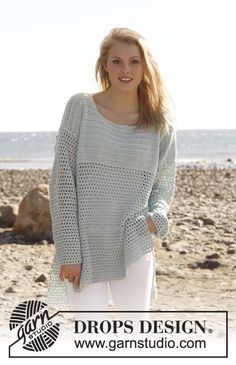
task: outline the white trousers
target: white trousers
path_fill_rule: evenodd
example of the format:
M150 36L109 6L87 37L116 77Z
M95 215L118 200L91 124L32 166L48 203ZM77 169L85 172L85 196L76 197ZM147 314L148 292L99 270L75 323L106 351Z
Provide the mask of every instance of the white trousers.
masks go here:
M116 280L110 280L109 283L110 290L115 311L150 311L150 305L154 264L154 257L153 252L148 252L142 256L128 267L126 276L124 278ZM107 281L93 283L85 285L81 292L75 292L71 283L66 280L67 286L67 293L71 300L73 311L109 311L110 309L108 303ZM76 313L74 317L76 319L83 319L92 317L92 314L86 313ZM124 313L115 314L116 319L124 320L128 315ZM144 319L149 319L149 313L138 313L137 317ZM100 319L104 318L104 313L94 313L93 318Z

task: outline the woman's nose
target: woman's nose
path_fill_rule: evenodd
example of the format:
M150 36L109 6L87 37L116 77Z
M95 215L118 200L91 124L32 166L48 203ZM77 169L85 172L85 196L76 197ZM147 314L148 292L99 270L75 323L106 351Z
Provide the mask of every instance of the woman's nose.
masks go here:
M130 73L130 66L128 65L123 65L122 70L122 72L127 73L125 74Z

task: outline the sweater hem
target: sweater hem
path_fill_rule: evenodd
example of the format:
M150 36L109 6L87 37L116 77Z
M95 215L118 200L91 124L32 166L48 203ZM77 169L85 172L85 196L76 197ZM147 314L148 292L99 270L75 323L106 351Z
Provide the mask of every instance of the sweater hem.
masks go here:
M67 290L66 281L62 282L59 278L59 266L55 256L53 261L47 294L46 295L46 303L51 307L58 311L65 310L73 311L71 302L67 294ZM78 293L82 291L84 286L92 283L103 282L108 282L114 280L120 280L126 277L130 266L132 264L144 255L151 252L153 253L154 263L152 285L151 300L155 300L157 298L156 281L156 262L154 252L154 248L153 248L145 252L140 251L134 256L128 260L127 259L123 272L112 273L114 274L107 276L100 275L99 278L96 274L96 278L91 277L86 279L80 283L80 287L73 290ZM111 299L109 294L107 300Z

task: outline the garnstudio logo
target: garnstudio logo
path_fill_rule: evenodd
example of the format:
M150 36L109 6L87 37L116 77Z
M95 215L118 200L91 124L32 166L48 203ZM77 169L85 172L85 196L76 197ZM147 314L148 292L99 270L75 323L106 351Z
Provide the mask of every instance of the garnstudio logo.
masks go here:
M12 313L10 318L9 323L10 330L17 328L17 332L18 340L23 340L23 348L27 350L36 352L43 351L47 349L53 345L56 341L59 334L60 327L59 323L54 323L50 317L47 308L46 310L47 304L43 302L34 300L28 300L30 301L25 301L16 306Z

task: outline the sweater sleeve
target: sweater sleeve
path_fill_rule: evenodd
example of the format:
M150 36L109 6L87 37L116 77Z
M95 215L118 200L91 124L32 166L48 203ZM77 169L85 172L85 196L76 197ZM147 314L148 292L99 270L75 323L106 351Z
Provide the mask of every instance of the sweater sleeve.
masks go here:
M72 96L67 103L59 130L56 137L56 143L54 149L54 160L51 172L49 186L49 200L52 223L52 230L56 251L60 264L68 264L81 263L82 261L78 223L77 199L76 186L76 163L78 136L76 127L79 124L81 116L81 106L77 96Z
M168 134L161 135L160 140L159 158L157 170L155 180L151 192L149 199L149 212L147 213L152 219L158 231L154 233L155 237L162 239L167 236L170 230L167 214L169 210L174 194L175 189L176 171L176 133L174 125L170 125L170 133Z

